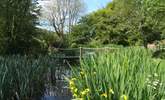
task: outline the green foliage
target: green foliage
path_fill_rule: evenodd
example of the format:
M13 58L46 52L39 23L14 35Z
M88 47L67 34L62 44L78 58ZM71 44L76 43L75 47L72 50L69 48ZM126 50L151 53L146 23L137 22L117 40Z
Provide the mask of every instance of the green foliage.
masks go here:
M153 53L153 57L163 59L165 59L165 50L163 48L162 50L158 50Z
M26 52L28 52L33 43L33 39L32 37L36 36L36 26L38 18L37 18L39 14L39 7L37 7L37 1L35 0L1 0L0 5L2 5L0 8L0 19L2 19L2 22L0 20L1 26L0 24L1 36L2 44L1 46L3 49L3 53L8 54L16 54L18 53L23 54Z
M34 45L33 48L32 47L33 54L47 54L48 52L49 47L51 47L55 44L57 44L61 42L62 41L58 42L57 43L58 39L59 41L58 36L55 35L54 32L49 31L41 29L38 29L37 31L38 35L35 37L33 37L34 41L33 41L33 45ZM34 43L35 43L36 43L35 46Z
M160 100L165 98L165 92L164 94L165 88L164 84L165 80L165 74L164 66L159 66L160 61L159 63L157 60L152 59L151 54L150 52L143 48L127 48L117 49L116 51L112 52L113 51L108 52L108 51L104 53L102 52L92 56L82 59L80 69L73 69L73 77L70 81L70 88L72 91L74 98L82 98L85 100Z
M65 39L66 40L63 40L56 35L55 32L42 29L37 29L36 31L37 35L34 37L32 37L32 45L30 47L30 51L26 52L27 54L42 55L40 54L44 55L50 53L53 48L64 48L68 47L68 39L66 37L68 36L64 35Z
M154 53L153 51L153 57L163 59L165 59L165 40L163 40L157 43L157 49Z
M114 0L114 1L108 4L107 7L98 10L84 17L80 20L79 24L73 27L71 36L71 40L74 40L70 43L86 45L93 41L97 41L101 43L102 45L111 44L120 44L125 46L134 45L142 45L146 46L147 43L150 43L156 40L160 40L161 38L161 34L164 34L164 24L165 18L163 17L165 14L165 6L163 0L151 0L151 2L147 0L122 0L124 1L118 0Z
M45 90L45 85L48 81L46 76L48 72L48 69L51 68L55 69L57 66L57 60L53 59L49 56L41 56L37 58L35 58L24 56L20 56L12 55L14 56L10 56L0 57L0 92L1 90L0 99L3 100L31 100L35 98L36 97L41 97L43 94Z
M160 66L164 67L165 65L165 60L161 60L161 62Z

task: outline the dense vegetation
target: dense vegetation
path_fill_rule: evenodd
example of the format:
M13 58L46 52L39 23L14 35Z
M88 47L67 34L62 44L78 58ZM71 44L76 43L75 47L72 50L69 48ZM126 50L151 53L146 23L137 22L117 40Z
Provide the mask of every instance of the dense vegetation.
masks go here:
M50 69L55 72L57 68L60 69L60 67L62 68L59 64L59 60L57 59L53 59L52 57L48 56L41 56L37 58L33 58L26 56L6 56L2 57L1 55L0 60L0 92L1 90L0 99L3 100L31 100L35 99L36 100L40 100L41 96L44 94L45 88L45 84L49 83L48 82L47 75Z
M165 17L164 19L165 11L165 4L164 0L124 0L122 1L118 0L114 0L108 4L105 8L103 8L84 16L79 20L78 24L71 25L67 27L69 27L69 31L62 31L64 35L62 41L60 36L55 32L51 32L46 30L38 29L36 26L39 20L40 12L41 7L37 5L37 0L33 0L33 2L30 0L4 0L0 2L1 5L0 10L0 39L1 41L0 46L1 50L0 54L15 54L19 53L24 54L36 53L41 52L39 53L44 53L48 50L49 46L65 48L63 47L73 47L86 46L99 47L105 45L114 44L126 46L142 45L145 46L149 43L152 43L158 40L164 39L165 29L164 25ZM62 6L60 9L64 9ZM79 16L75 16L76 18Z
M114 0L105 7L82 17L80 19L81 11L84 10L84 6L80 0L53 0L45 7L49 9L47 12L41 12L42 7L38 5L38 0L0 0L0 100L25 100L40 99L45 91L45 86L48 82L47 77L53 79L59 73L59 69L66 70L58 63L64 63L63 56L68 55L77 56L77 54L85 58L80 60L80 66L73 70L73 77L70 81L70 89L75 99L96 100L129 100L160 100L165 98L164 74L165 72L164 68L165 64L163 59L165 58L164 42L165 36L165 0ZM107 51L99 53L94 52L90 53L90 49L82 51L66 51L61 49L66 48L75 48L74 50L81 46L84 47L109 47L107 46L118 48L112 52ZM43 13L45 14L46 20L55 29L52 31L42 29L38 27L40 21L42 21ZM154 45L151 45L153 51L143 49L149 44L157 44L162 45L162 48L158 48ZM68 60L74 64L76 64L79 59L75 59ZM123 48L127 46L140 46L136 48L129 47ZM58 53L61 58L53 56ZM46 76L50 73L54 75ZM84 57L83 52L87 54ZM51 83L55 83L54 79ZM67 62L69 66L71 65Z
M37 19L38 21L39 8L36 6L37 2L36 0L33 0L33 2L30 0L1 0L0 3L1 7L0 8L0 20L1 26L0 24L1 36L1 52L7 54L15 54L19 53L23 54L23 53L31 51L32 46L33 42L33 36L34 38L37 34L36 29Z
M165 4L164 0L114 0L111 2L104 8L91 13L81 18L78 24L72 28L71 41L71 46L75 47L81 45L92 45L94 46L112 44L117 44L126 46L135 45L142 45L146 46L148 44L146 43L151 43L155 41L156 40L160 40L164 38L165 30L164 25L165 19L164 14L165 16Z
M164 84L165 81L164 76L165 76L164 71L165 73L163 62L161 66L161 62L153 59L150 51L145 50L147 49L137 47L139 48L126 48L118 49L114 52L110 51L111 52L108 51L104 53L99 53L92 56L86 58L82 60L81 64L80 69L73 69L73 77L70 81L70 88L73 94L74 98L79 98L85 100L160 100L164 98L165 98L165 94L164 92L165 88L163 84Z

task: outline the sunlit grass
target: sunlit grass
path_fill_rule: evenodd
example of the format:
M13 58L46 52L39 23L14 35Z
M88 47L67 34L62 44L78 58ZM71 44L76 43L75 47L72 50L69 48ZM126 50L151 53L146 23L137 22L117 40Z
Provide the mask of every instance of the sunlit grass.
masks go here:
M161 62L160 66L164 67L165 69L165 60L161 60Z
M158 100L165 99L165 92L164 94L165 88L164 84L165 80L165 74L164 63L159 64L159 61L153 59L150 52L143 48L124 48L122 49L117 50L114 52L107 52L103 53L103 52L100 53L82 60L80 69L73 69L73 76L74 80L71 80L72 84L70 88L72 91L74 98L81 98L89 100ZM86 89L90 90L84 95L82 95L83 91L87 90Z

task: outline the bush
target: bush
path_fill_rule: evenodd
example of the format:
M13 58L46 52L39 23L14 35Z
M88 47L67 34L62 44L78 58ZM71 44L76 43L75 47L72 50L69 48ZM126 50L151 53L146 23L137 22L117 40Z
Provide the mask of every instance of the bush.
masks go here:
M165 46L165 40L160 40L162 41L157 42L157 48L155 52L153 52L153 57L156 58L165 59L165 48L164 50Z
M160 100L164 98L165 98L165 92L164 94L165 88L163 84L164 84L165 80L164 75L165 77L165 70L159 66L159 63L153 60L150 52L143 48L123 48L117 50L113 52L106 52L104 53L102 52L93 56L86 58L82 60L80 69L73 69L73 76L71 80L70 81L70 88L73 94L74 98L82 98L86 100L140 100Z
M158 50L153 53L153 57L163 59L165 59L165 50L161 49L163 50Z

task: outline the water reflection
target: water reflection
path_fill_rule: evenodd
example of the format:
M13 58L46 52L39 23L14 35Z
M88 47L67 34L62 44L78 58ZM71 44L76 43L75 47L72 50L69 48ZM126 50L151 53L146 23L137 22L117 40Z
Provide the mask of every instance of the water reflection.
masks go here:
M45 97L40 100L71 100L71 97L67 96L45 96Z

